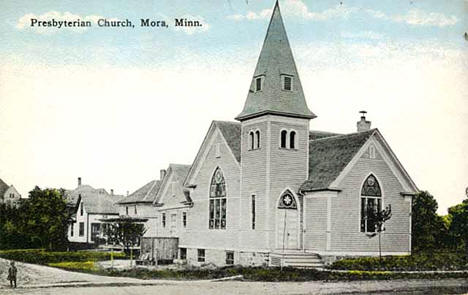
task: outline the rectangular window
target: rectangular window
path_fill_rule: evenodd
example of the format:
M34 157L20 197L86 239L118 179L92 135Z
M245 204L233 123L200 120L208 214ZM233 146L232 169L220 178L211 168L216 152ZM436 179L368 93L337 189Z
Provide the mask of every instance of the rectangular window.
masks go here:
M285 76L284 79L284 85L283 89L286 90L290 90L288 91L292 90L292 78L290 77Z
M80 216L83 216L84 212L83 208L83 204L81 201L80 206Z
M210 200L209 211L209 228L212 229L214 228L214 200Z
M234 263L234 252L232 251L227 251L226 254L226 264L229 265L233 265Z
M14 194L10 194L10 198L14 198L15 195Z
M137 215L137 207L135 204L134 209L134 214Z
M252 213L251 226L252 230L256 229L255 228L256 216L256 206L255 195L252 195L251 198L251 215Z
M126 206L126 214L128 217L129 213L128 206Z
M261 77L257 77L255 80L255 91L261 91L262 89L262 79Z
M184 212L182 214L182 219L183 227L186 228L187 222L187 214L188 213Z
M179 259L184 260L186 260L187 254L187 249L185 248L180 248L180 252Z
M72 224L74 223L70 224L70 236L73 237L74 235L74 224Z
M205 262L205 249L198 249L198 262Z
M79 225L79 235L80 237L84 236L84 222L80 222Z
M166 214L164 213L162 213L162 226L165 227L166 225Z
M101 227L102 226L98 223L91 223L91 239L92 241L96 241L100 233Z

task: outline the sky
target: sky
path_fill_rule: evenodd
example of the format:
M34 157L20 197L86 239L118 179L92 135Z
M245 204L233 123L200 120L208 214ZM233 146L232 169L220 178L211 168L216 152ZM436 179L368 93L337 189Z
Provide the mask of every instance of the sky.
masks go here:
M74 189L80 176L85 184L123 194L130 193L159 176L159 170L167 168L170 163L192 164L212 120L232 120L242 109L274 4L274 0L211 0L199 1L181 0L137 1L115 0L87 1L4 1L0 3L0 179L16 187L24 197L36 186ZM319 117L310 122L310 129L346 133L355 132L360 110L366 110L373 126L380 130L418 187L433 194L439 203L439 214L445 214L447 208L463 201L468 183L468 41L463 37L467 29L468 1L392 0L366 1L280 0L280 7L309 108ZM41 20L80 20L92 22L92 27L57 28L49 27L31 27L31 18ZM98 27L96 21L102 18L119 21L129 19L135 28ZM173 26L175 17L202 22L202 27L182 28ZM169 27L140 27L140 19L165 20Z

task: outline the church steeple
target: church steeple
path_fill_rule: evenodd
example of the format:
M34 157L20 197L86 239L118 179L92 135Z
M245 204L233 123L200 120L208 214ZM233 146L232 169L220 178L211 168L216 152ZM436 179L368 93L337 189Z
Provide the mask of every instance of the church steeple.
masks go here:
M306 103L302 87L284 26L279 7L278 1L276 1L267 32L250 87L243 111L235 118L240 121L266 114L272 114L311 119L316 117L309 109Z

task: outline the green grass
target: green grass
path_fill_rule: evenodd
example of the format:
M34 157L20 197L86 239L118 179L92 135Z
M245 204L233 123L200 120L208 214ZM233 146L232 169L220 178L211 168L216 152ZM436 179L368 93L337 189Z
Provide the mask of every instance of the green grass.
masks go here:
M345 271L341 272L325 271L321 271L313 269L280 268L266 267L245 267L235 266L233 267L224 267L213 269L207 269L195 268L184 270L151 270L142 268L138 268L127 270L100 270L94 273L103 275L125 277L130 277L144 279L164 279L185 280L214 279L242 275L243 280L250 281L283 282L282 281L300 282L305 281L342 281L365 280L413 279L431 279L454 278L468 278L468 273L397 273L386 271Z
M396 271L433 271L456 270L464 270L468 269L468 264L462 253L420 253L409 256L386 256L382 257L382 262L380 262L378 257L367 257L348 259L343 259L335 262L331 265L331 269L348 270L360 270L373 271L377 270Z
M63 269L77 271L88 272L92 272L97 270L96 266L94 261L85 261L83 262L66 262L50 263L47 265L54 267L62 268Z

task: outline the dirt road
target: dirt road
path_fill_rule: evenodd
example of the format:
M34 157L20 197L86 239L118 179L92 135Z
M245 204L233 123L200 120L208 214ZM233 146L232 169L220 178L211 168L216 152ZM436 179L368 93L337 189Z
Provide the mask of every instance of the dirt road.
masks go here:
M279 283L257 282L227 281L220 282L204 281L147 280L99 276L65 271L58 269L37 265L18 263L18 289L11 290L6 279L7 261L0 259L0 294L58 294L62 295L75 294L95 295L160 294L193 294L197 295L238 294L319 294L340 294L351 293L355 294L371 292L379 294L396 291L406 293L417 291L425 292L433 291L437 294L468 294L468 281L463 279L448 279L435 281L427 280L362 281L348 282L285 282Z

